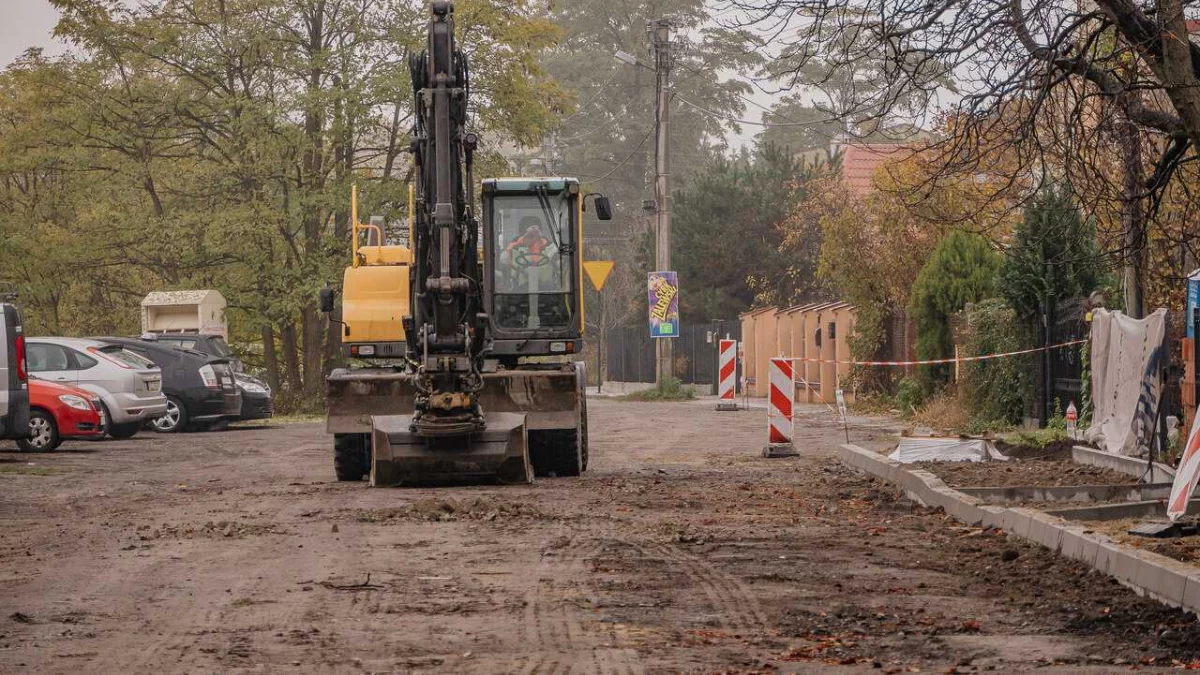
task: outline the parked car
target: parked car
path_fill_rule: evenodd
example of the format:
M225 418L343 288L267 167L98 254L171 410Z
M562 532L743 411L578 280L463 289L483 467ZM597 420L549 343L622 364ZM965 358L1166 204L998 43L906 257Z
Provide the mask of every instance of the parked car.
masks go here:
M28 339L26 348L29 371L41 379L74 386L92 392L99 397L105 417L106 433L115 438L129 438L136 434L145 420L157 418L167 410L167 399L162 391L163 373L157 366L120 347L93 339L40 337Z
M235 380L242 396L242 405L238 420L255 420L268 419L273 416L273 404L271 388L263 381L245 373L244 366L221 336L188 332L146 333L137 339L157 344L173 346L177 348L201 352L216 357L226 358L235 372Z
M234 378L234 373L228 359L214 357L197 351L182 349L148 340L125 338L99 338L107 343L118 346L158 365L163 372L163 390L166 395L166 410L151 422L154 430L164 433L173 433L201 424L237 418L241 411L242 397Z
M22 450L30 452L49 452L57 448L63 440L70 438L87 439L101 438L104 434L104 415L99 397L92 392L73 386L32 378L29 383L30 405L29 430L28 437L17 441L18 447Z
M28 437L30 412L29 405L28 376L25 351L26 346L20 312L16 306L9 302L0 302L0 439L21 439Z
M271 388L265 382L240 372L235 374L236 383L242 395L242 402L240 412L238 416L238 420L253 420L270 419L273 415L273 405Z
M195 351L226 359L228 359L233 370L239 374L245 371L243 362L239 359L222 336L187 332L156 333L150 332L142 335L139 339L150 341L183 349Z

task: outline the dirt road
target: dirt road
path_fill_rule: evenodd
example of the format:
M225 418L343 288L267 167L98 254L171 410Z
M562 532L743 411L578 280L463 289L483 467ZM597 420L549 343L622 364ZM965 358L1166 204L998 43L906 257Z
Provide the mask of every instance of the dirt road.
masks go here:
M801 421L802 458L772 461L757 457L765 429L764 411L715 413L710 402L645 404L596 399L592 407L592 469L581 479L545 479L532 486L381 489L333 482L329 442L319 425L293 425L163 437L149 434L124 442L69 444L53 455L0 454L0 673L515 673L635 675L665 673L1122 672L1137 664L1189 662L1200 656L1200 635L1193 618L1146 600L1082 567L993 534L965 529L842 467L828 455L843 433L820 411ZM881 442L875 432L855 429L854 440Z

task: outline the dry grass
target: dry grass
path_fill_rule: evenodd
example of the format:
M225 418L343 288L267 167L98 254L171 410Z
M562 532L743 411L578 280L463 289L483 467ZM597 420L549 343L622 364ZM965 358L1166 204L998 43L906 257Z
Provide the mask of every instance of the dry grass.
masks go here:
M930 399L918 410L912 416L912 422L917 425L930 427L935 430L953 434L963 433L970 427L971 417L969 409L962 395L953 387L947 387Z

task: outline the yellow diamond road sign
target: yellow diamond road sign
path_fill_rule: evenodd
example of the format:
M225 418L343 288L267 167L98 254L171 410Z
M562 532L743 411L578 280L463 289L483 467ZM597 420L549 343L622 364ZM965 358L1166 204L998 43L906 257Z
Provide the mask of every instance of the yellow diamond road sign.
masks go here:
M584 270L598 292L602 289L614 266L614 261L608 260L583 261Z

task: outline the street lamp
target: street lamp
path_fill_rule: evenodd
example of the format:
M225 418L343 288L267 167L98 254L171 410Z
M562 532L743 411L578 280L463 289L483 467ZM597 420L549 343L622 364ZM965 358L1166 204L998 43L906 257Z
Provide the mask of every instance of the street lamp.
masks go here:
M643 62L643 61L635 55L619 50L614 53L614 58L619 61L628 65L634 66L653 71L653 67Z

